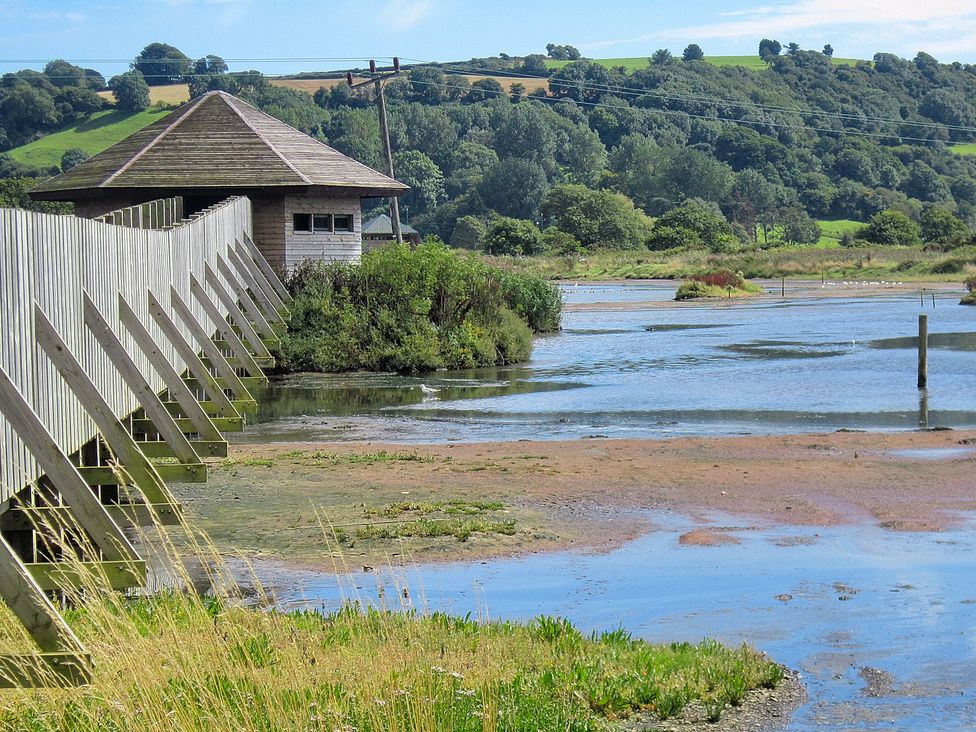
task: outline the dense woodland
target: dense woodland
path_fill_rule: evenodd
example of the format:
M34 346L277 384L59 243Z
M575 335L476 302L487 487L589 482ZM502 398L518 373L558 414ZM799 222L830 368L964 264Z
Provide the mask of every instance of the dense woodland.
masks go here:
M543 54L417 67L387 83L397 177L413 187L401 205L413 227L457 246L505 254L578 251L599 248L703 248L719 252L769 244L813 244L821 236L815 219L837 218L871 222L857 236L880 244L934 244L945 249L970 243L976 221L976 159L953 153L952 144L976 141L976 66L942 63L922 52L910 61L883 53L853 66L832 64L829 51L808 51L763 40L764 71L711 65L693 43L681 58L658 50L640 70L611 69L581 58L574 47L549 44L548 57L567 61L553 70ZM151 43L134 62L132 70L109 81L127 109L148 105L148 84L188 81L194 94L217 88L236 93L269 113L376 168L382 169L378 124L369 91L337 86L314 94L273 86L258 72L230 73L217 55L193 61L171 46ZM94 90L106 84L97 73L55 60L44 70L5 74L0 85L0 150L14 147L104 106ZM493 78L470 83L461 73L549 76L550 92L527 93L519 81L505 87ZM55 172L26 171L0 154L0 177Z

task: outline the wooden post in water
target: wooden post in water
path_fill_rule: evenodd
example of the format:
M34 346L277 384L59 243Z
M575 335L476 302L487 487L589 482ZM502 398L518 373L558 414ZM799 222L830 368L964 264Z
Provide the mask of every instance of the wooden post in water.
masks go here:
M782 279L781 286L781 297L785 298L785 275Z
M923 389L927 388L928 367L927 353L928 349L928 316L920 313L918 321L918 379L917 384L919 389Z

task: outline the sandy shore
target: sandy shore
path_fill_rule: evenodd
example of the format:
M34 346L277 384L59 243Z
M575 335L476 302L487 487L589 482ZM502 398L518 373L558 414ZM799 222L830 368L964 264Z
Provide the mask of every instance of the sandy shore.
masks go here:
M893 531L938 531L959 524L976 505L973 471L976 466L976 431L861 433L654 440L601 440L456 444L415 446L350 443L285 444L233 446L231 458L214 470L209 485L179 487L190 518L210 533L219 548L326 569L333 569L337 549L352 565L408 556L415 561L475 559L565 548L605 550L653 529L653 510L669 510L692 516L698 528L682 537L682 543L719 546L729 542L727 519L785 525L875 525ZM400 502L430 503L439 501L498 502L504 506L485 518L516 521L517 531L512 536L475 535L465 542L449 537L359 540L343 547L330 547L330 525L353 535L357 527L376 520L377 511ZM376 455L400 456L392 459L370 459Z

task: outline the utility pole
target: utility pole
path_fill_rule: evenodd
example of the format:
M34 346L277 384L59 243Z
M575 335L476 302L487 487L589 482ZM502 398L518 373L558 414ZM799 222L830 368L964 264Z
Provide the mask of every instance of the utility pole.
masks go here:
M378 108L379 121L387 174L390 178L394 178L393 161L389 135L388 120L383 85L386 80L400 75L400 66L398 57L393 57L393 72L378 74L375 60L369 60L370 78L355 84L351 73L347 73L347 82L350 88L356 88L371 84L373 85ZM390 196L389 201L390 217L394 238L399 245L403 243L400 221L398 200L397 196Z

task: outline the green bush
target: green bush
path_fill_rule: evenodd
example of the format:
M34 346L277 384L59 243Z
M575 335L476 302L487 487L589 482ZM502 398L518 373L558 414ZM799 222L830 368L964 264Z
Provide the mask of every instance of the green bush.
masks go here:
M531 354L533 332L558 329L562 303L556 286L534 275L504 271L489 265L474 255L450 249L439 243L426 243L413 250L406 246L389 246L366 253L359 265L306 262L297 268L287 282L294 297L288 333L283 337L279 352L281 368L287 371L334 371L364 370L415 373L444 368L468 368L524 362Z

